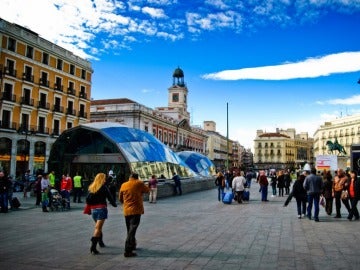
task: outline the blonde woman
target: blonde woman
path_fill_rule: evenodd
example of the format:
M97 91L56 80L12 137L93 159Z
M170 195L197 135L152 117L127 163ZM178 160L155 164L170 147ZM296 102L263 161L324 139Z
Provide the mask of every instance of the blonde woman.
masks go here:
M102 228L104 223L108 216L107 203L107 199L113 207L117 207L117 205L109 190L106 185L106 174L102 173L98 173L93 181L88 188L89 194L86 199L86 203L91 210L92 217L95 222L95 227L93 235L91 239L92 244L90 250L93 255L100 253L96 248L98 242L100 247L106 247L103 241L103 237Z

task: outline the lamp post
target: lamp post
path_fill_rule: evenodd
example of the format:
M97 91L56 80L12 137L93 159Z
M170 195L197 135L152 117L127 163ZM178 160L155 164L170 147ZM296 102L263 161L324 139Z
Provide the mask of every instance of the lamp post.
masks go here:
M28 162L29 156L30 144L27 139L29 138L27 137L33 134L33 132L29 130L28 129L28 128L23 126L18 129L18 134L23 135L25 135L25 139L23 141L23 145L21 150L22 156L23 165L23 169L22 173L25 173L28 169L29 165Z

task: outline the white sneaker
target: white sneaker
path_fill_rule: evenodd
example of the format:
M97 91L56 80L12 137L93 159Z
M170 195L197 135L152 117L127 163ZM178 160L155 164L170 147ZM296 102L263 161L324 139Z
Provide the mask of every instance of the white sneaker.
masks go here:
M273 195L271 195L271 197L276 197Z
M301 219L301 215L298 215L298 218Z

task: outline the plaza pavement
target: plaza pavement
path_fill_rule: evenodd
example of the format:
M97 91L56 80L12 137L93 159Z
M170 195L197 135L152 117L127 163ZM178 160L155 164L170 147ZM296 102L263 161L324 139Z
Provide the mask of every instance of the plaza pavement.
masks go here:
M34 198L20 199L22 204L19 210L0 215L0 269L6 270L19 269L29 270L62 269L83 270L96 269L106 270L115 269L231 269L360 269L360 222L347 220L342 206L343 219L337 219L327 216L323 208L320 211L320 223L305 219L298 219L294 200L286 207L282 207L286 197L269 198L270 202L261 202L257 184L252 184L250 203L226 205L217 201L217 189L210 190L161 199L155 204L145 203L145 211L137 234L138 248L138 257L124 258L123 253L126 230L121 206L114 208L109 205L109 217L103 228L105 248L99 248L101 255L91 255L89 249L94 223L89 216L82 213L84 204L72 204L71 211L42 213L41 208L34 206Z

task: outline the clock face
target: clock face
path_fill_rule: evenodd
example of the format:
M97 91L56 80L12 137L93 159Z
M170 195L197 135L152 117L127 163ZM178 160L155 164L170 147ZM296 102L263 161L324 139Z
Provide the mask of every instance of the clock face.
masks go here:
M172 101L174 102L178 102L179 100L179 94L178 93L174 93L172 96Z

